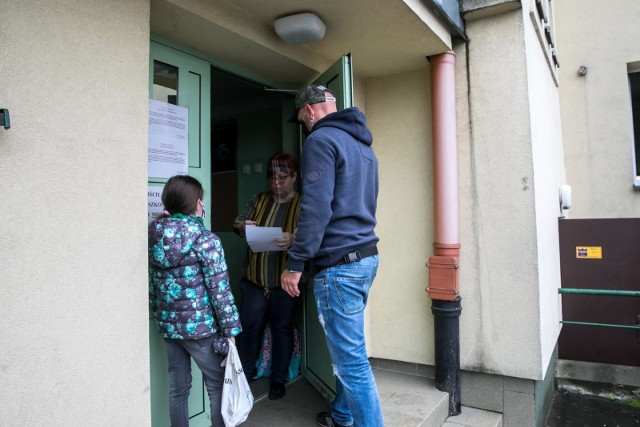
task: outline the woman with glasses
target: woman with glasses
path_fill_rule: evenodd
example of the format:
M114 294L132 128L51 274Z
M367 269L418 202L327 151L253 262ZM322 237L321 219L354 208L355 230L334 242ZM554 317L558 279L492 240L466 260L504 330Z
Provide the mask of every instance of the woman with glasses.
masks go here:
M267 164L267 175L270 186L270 191L259 193L252 197L244 210L234 223L234 231L244 238L246 226L281 227L284 235L273 242L282 250L265 252L253 252L249 247L244 275L240 283L242 298L240 313L243 332L238 338L238 349L247 379L251 382L256 375L256 361L260 350L265 326L270 322L272 341L270 400L277 400L285 396L285 383L289 375L289 366L293 350L294 340L293 319L296 300L280 288L280 277L287 262L287 249L292 245L297 227L297 221L300 208L300 194L293 189L297 176L297 162L291 155L279 152L272 155Z

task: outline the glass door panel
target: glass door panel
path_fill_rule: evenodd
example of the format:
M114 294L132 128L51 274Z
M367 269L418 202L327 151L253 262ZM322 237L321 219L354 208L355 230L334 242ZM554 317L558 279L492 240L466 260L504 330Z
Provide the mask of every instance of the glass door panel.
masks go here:
M177 105L178 83L179 68L174 66L155 60L153 62L153 82L151 98L152 99L168 103L173 105Z

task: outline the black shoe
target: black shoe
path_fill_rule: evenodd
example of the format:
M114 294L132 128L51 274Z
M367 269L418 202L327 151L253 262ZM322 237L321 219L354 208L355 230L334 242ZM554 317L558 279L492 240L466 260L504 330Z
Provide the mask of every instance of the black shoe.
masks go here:
M271 382L269 395L269 399L272 400L278 400L284 397L286 393L286 389L284 383L276 382Z
M332 417L330 413L324 412L322 412L317 415L316 420L317 425L323 427L352 427L352 425L347 426L337 423Z

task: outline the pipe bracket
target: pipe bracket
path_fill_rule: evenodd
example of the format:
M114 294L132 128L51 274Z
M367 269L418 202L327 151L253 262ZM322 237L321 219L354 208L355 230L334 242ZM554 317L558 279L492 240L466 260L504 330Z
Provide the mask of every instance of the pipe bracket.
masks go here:
M457 257L439 256L431 256L426 265L429 269L429 284L426 289L431 299L454 301L459 293L459 283L458 274L459 266Z

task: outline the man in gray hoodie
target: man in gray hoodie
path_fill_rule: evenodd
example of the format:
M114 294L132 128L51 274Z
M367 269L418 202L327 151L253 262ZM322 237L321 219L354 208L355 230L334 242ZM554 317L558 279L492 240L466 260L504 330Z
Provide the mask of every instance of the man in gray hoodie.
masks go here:
M292 296L299 296L298 284L306 261L314 262L314 295L337 379L337 394L331 405L331 413L320 413L316 420L319 426L338 426L375 427L383 425L382 411L375 381L367 356L364 333L364 312L370 288L378 270L377 236L374 231L378 189L378 163L372 148L372 134L366 126L365 115L356 108L348 108L337 112L335 94L324 86L310 85L300 90L296 97L293 121L302 124L309 133L302 151L301 162L303 192L297 232L293 246L288 251L287 269L282 274L281 287Z

